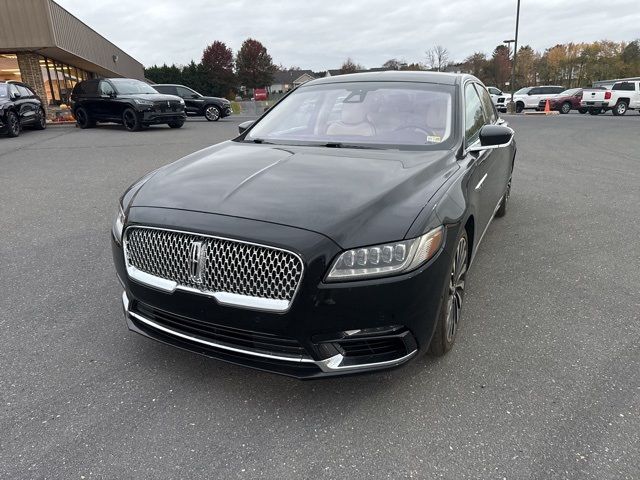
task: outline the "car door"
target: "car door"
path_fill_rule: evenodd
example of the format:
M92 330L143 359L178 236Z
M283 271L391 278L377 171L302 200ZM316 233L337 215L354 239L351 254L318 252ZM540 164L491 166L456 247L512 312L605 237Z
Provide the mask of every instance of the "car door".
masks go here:
M205 104L205 100L199 95L194 91L185 87L181 86L176 87L178 97L182 97L185 102L186 109L188 113L196 114L201 112Z
M19 105L18 111L19 111L20 120L22 125L31 125L35 122L36 116L36 111L34 107L34 98L32 93L29 89L22 85L16 84L15 86L20 96L19 102L17 102Z
M105 80L100 80L98 87L98 96L96 99L96 103L95 112L96 118L109 119L120 119L120 113L116 99L116 92L111 83Z
M496 156L493 149L479 152L468 152L469 147L479 142L479 131L487 122L481 100L474 83L470 81L464 86L465 147L467 151L466 155L469 161L469 181L467 189L469 202L474 213L478 231L483 232L493 217L497 201L494 201L497 194L496 190L496 174L494 167ZM477 237L478 242L480 237Z
M636 81L634 82L632 82L632 83L634 87L634 91L629 93L631 93L630 106L631 108L640 109L640 82Z

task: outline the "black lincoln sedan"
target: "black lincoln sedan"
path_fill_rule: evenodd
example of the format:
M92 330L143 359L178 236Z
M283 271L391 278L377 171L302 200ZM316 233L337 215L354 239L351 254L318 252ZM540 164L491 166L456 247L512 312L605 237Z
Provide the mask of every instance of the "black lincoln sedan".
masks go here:
M338 76L316 80L297 88L252 124L241 124L239 137L207 148L143 176L123 194L112 232L113 257L120 282L125 316L131 330L167 344L238 364L302 378L345 374L398 366L424 352L443 356L453 345L459 331L467 270L492 219L506 213L516 149L512 131L497 115L486 88L473 76L422 72L381 72Z
M119 78L110 79L93 79L82 81L75 85L71 97L71 107L78 126L83 129L95 127L98 122L113 122L122 124L128 131L138 131L156 124L166 124L171 128L180 128L184 125L186 117L184 100L174 95L166 95L158 92L146 83L135 79Z

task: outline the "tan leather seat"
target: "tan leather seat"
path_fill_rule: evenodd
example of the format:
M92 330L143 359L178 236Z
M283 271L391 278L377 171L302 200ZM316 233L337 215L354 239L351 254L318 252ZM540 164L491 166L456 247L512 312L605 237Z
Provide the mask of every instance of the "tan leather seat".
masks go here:
M345 103L342 105L341 120L330 124L327 128L326 134L330 136L374 136L376 133L374 126L367 120L367 110L363 102L357 103Z

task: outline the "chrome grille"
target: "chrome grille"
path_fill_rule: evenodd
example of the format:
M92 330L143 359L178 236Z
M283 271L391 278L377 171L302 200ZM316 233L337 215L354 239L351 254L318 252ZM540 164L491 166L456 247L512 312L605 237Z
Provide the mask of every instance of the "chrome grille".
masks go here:
M175 282L180 286L199 290L205 293L227 293L259 298L291 302L301 280L303 269L302 260L293 253L274 248L196 234L140 227L132 227L127 230L125 238L125 249L128 264L151 275ZM190 269L192 262L190 251L193 242L201 242L204 258L200 278L194 278Z

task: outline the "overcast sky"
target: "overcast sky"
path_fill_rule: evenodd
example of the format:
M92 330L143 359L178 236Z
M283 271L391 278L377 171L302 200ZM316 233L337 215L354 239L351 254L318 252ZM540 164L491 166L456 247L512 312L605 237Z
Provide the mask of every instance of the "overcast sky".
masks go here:
M215 40L223 41L236 52L245 38L250 37L262 41L277 64L319 70L339 67L346 56L367 67L377 67L390 58L404 59L409 62L425 62L425 50L438 43L449 49L452 60L462 60L475 51L490 53L497 44L514 36L516 0L196 0L55 0L61 5L145 65L168 63L186 64L192 59L199 61L204 47ZM640 0L522 0L519 43L542 50L558 43L589 41L604 39L631 41L640 36Z

